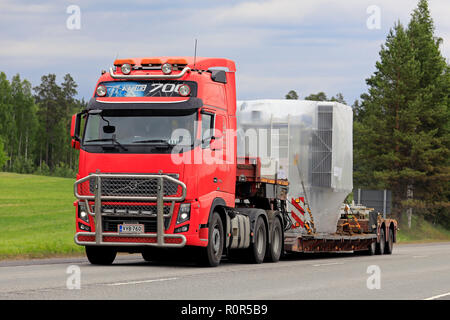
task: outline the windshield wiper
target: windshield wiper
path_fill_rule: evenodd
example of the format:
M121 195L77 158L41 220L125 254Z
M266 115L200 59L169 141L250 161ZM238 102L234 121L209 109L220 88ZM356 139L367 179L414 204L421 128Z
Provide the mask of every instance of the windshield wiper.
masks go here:
M124 147L121 143L118 142L114 134L112 138L109 138L95 139L84 141L87 142L96 142L109 141L113 142L113 145L111 145L115 147L117 146L121 147L124 151L127 151L128 149ZM102 145L102 147L110 147L108 146Z
M162 139L149 139L147 140L139 140L131 142L133 143L156 143L160 144L164 146L170 147L174 146L174 145L170 143L166 140Z

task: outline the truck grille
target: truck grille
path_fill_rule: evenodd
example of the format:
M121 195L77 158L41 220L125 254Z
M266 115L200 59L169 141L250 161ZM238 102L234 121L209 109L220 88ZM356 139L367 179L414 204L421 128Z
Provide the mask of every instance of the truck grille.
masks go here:
M125 174L123 178L111 177L112 178L103 177L101 181L102 196L141 196L146 197L153 196L157 196L158 179L135 178L127 177ZM181 186L173 182L165 180L163 188L164 196L180 196L182 192ZM89 193L94 195L95 187L95 178L91 178L89 181ZM174 174L166 174L174 178L178 178L178 175Z

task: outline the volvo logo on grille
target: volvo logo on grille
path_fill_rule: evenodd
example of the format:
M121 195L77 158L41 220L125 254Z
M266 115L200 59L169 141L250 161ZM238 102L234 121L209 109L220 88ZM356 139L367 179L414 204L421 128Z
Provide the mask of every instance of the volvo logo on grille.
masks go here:
M136 181L130 181L128 185L128 188L131 190L136 190L138 186L138 182Z

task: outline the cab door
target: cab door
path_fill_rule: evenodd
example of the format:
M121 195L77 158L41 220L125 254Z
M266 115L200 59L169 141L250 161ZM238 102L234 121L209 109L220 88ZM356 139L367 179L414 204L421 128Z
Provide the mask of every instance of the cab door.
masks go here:
M202 158L198 168L199 194L204 195L215 191L224 192L233 192L233 189L230 189L229 184L230 177L227 177L228 167L226 160L226 136L224 133L226 130L226 116L218 114L214 111L210 110L203 110L201 113L201 133L202 139L201 144Z

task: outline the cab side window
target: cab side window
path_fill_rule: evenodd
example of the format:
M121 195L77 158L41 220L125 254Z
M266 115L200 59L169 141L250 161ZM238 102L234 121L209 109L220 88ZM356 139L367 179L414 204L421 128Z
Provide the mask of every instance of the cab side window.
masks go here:
M202 113L202 121L201 119L202 125L202 147L204 148L208 147L211 141L211 137L213 136L214 128L214 114L208 113Z

